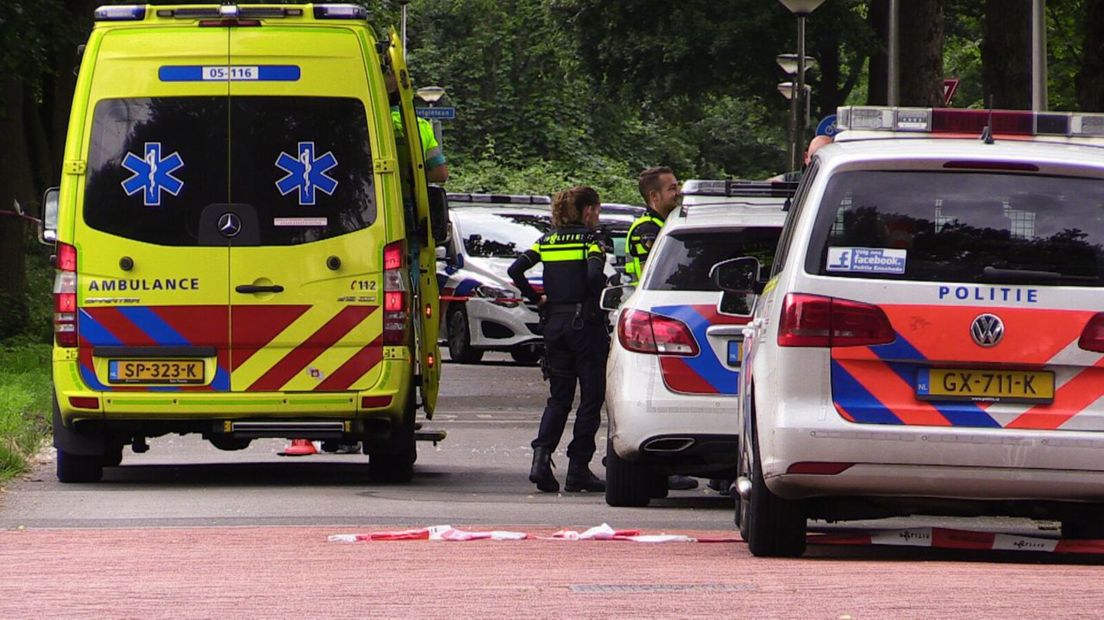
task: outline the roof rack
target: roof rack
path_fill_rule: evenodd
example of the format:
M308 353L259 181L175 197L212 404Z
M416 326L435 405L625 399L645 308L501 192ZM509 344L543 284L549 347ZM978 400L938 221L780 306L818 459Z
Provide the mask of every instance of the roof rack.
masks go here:
M466 193L448 193L447 196L449 203L512 204L526 204L549 205L552 203L550 196L540 195L516 195L494 194Z
M713 196L736 197L768 197L789 198L793 196L797 187L797 182L737 180L689 180L685 182L682 191L683 196Z

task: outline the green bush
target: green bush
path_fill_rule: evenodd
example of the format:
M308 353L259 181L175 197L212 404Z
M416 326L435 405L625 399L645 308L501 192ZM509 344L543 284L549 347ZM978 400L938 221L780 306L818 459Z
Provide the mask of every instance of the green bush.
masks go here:
M0 347L0 480L5 480L26 470L28 459L40 449L49 430L49 418L51 391L50 345L37 344L12 347Z

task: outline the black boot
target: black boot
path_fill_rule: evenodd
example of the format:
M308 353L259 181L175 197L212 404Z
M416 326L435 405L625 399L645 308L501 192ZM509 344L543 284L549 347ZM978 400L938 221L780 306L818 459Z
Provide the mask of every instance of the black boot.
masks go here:
M576 460L569 461L569 467L565 482L565 489L570 492L586 491L593 492L601 492L605 491L606 485L604 481L596 476L589 468L588 462Z
M543 492L559 492L560 486L552 471L553 464L551 458L551 449L543 447L536 447L534 451L533 459L531 469L529 476L529 480L537 485L538 489Z

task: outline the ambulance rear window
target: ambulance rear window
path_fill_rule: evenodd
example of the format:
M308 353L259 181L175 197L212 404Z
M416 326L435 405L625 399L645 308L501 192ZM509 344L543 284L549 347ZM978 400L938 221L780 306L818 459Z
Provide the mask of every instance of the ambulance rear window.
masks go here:
M718 262L738 257L751 256L758 258L763 266L763 273L768 273L781 232L780 227L754 227L739 229L725 229L707 232L673 232L660 242L650 255L647 276L643 287L648 290L691 291L719 291L709 277L710 269Z
M853 171L836 174L828 184L818 215L806 262L806 272L839 277L1008 284L1027 284L1101 287L1104 270L1104 179L982 172L895 171Z
M364 106L358 99L307 97L214 97L189 97L114 99L100 101L94 111L83 219L89 226L121 237L154 244L172 246L254 244L267 245L296 245L337 236L369 227L376 219L373 167ZM211 229L219 219L211 213L225 211L224 205L233 205L245 225L257 228L229 237Z

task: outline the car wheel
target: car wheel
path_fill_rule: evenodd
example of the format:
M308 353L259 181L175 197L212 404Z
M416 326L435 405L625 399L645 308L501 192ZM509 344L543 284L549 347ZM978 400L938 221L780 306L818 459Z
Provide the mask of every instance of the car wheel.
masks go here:
M542 352L540 348L534 345L524 345L513 348L510 352L512 359L517 363L523 365L535 365L540 359Z
M799 557L804 553L806 546L806 535L807 523L802 502L779 498L766 487L760 464L754 422L750 436L742 443L748 446L741 454L741 463L749 459L752 487L746 501L741 501L738 505L741 512L740 531L753 555L763 557Z
M124 448L122 444L110 444L105 447L105 452L101 459L102 467L116 467L120 465L123 459L123 450Z
M606 467L606 486L605 497L607 505L617 507L642 507L647 506L651 498L651 487L648 470L643 464L626 461L617 455L613 447L612 441L607 440Z
M464 307L458 307L450 312L448 323L448 346L450 357L453 361L460 363L477 363L483 358L483 351L473 349L471 345L470 332L470 326Z
M81 455L69 453L59 449L57 453L56 471L58 480L63 483L76 483L95 482L102 479L104 457L100 455Z

